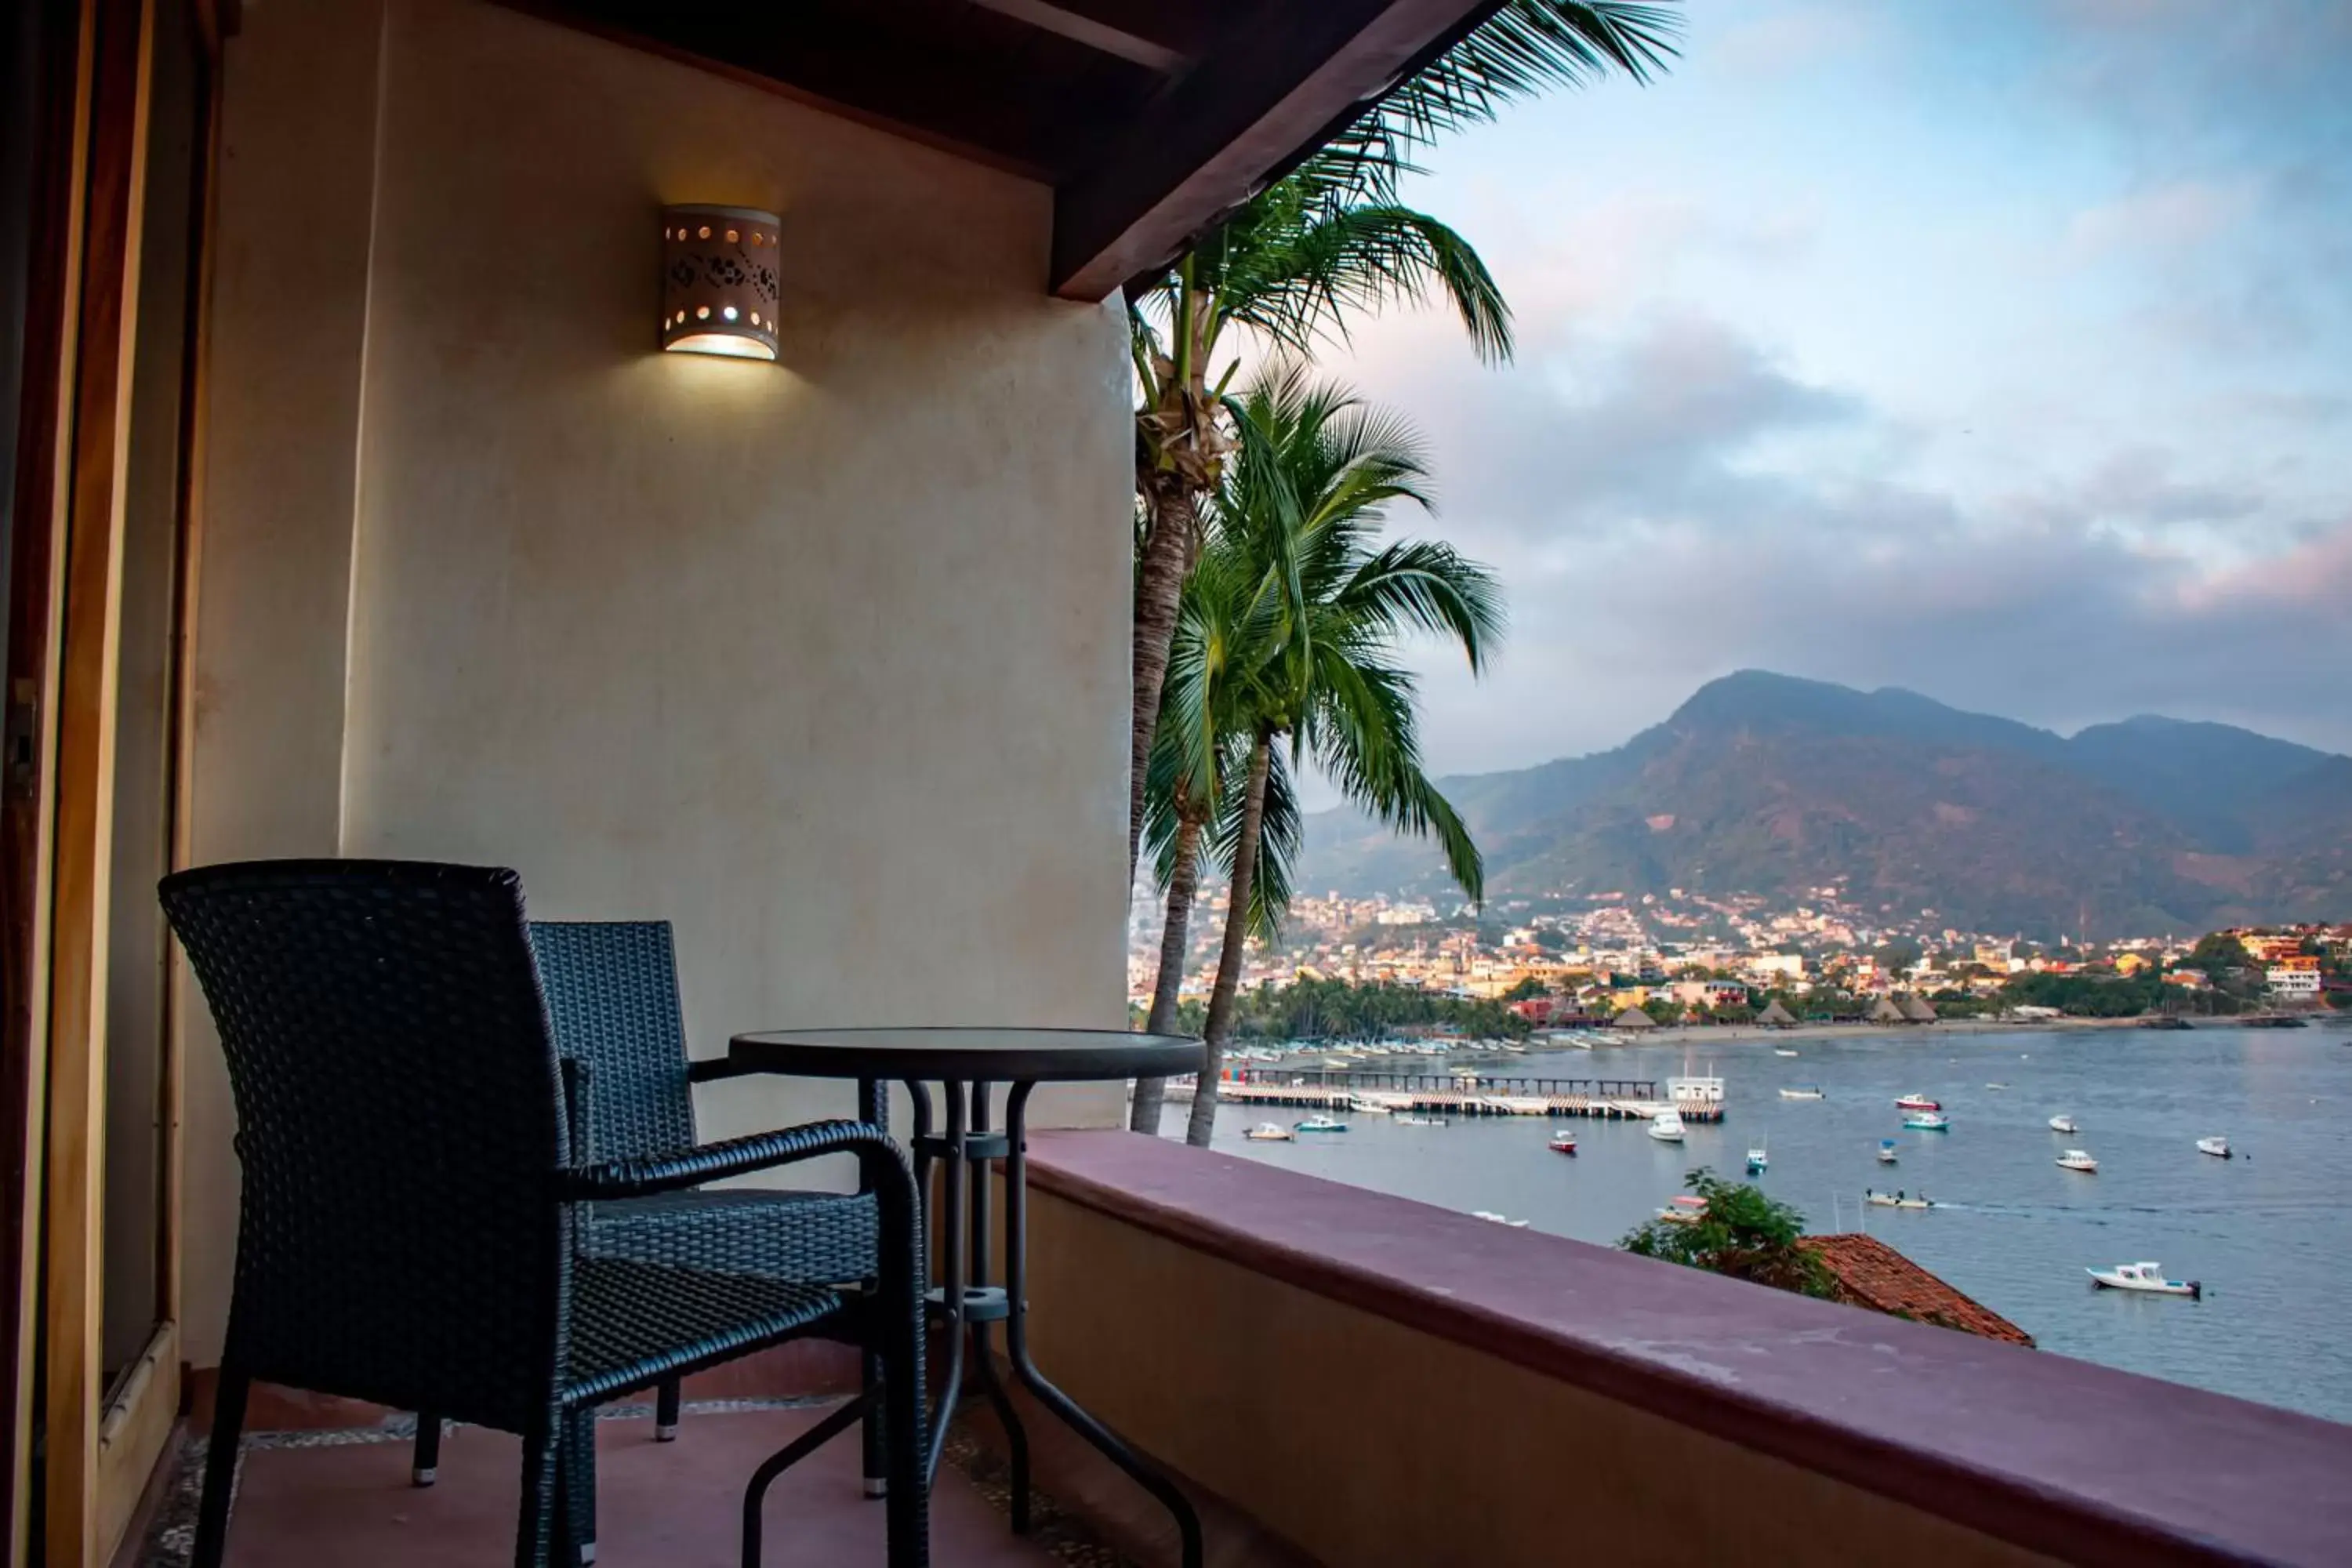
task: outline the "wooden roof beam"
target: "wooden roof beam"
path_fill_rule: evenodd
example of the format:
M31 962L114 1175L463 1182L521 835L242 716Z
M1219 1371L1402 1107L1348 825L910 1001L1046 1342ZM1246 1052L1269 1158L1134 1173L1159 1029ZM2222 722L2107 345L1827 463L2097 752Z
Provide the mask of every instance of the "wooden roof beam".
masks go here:
M1283 6L1259 8L1238 19L1232 35L1118 135L1101 159L1057 190L1050 282L1055 292L1076 300L1104 299L1129 278L1167 261L1192 236L1242 202L1370 98L1492 14L1500 0L1293 0Z

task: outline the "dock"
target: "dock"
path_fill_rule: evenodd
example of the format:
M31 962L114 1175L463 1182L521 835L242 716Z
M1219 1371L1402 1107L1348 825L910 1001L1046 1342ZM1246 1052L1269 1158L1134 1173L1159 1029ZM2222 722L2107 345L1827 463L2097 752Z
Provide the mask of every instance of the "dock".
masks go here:
M1369 1069L1349 1070L1241 1067L1220 1085L1220 1100L1230 1103L1271 1105L1326 1110L1369 1110L1464 1116L1520 1116L1648 1121L1668 1110L1677 1111L1685 1121L1719 1122L1724 1119L1724 1101L1665 1098L1654 1080L1533 1078L1417 1073ZM1171 1093L1189 1098L1190 1081L1179 1079L1170 1084Z

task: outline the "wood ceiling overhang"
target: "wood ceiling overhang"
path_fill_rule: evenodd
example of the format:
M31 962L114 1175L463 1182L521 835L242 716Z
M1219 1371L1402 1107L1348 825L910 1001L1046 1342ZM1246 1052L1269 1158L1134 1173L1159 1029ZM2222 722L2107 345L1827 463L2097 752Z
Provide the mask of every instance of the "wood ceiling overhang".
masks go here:
M822 105L849 117L1051 184L1055 205L1049 289L1066 299L1098 300L1176 254L1185 243L1317 144L1400 76L1433 57L1496 9L1496 0L519 0L534 13Z

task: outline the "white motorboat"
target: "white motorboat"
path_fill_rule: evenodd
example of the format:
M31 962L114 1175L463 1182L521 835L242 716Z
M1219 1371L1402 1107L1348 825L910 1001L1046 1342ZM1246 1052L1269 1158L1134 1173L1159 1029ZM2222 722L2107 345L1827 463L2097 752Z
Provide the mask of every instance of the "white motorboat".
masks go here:
M1876 1158L1879 1163L1891 1165L1899 1162L1895 1140L1882 1140L1876 1152Z
M2085 1269L2096 1286L2102 1288L2201 1299L2201 1282L2195 1280L2181 1281L2164 1278L2159 1263L2153 1261L2117 1264L2109 1270Z
M1245 1141L1261 1142L1295 1142L1295 1135L1291 1131L1273 1122L1264 1122L1244 1133Z
M1572 1131L1563 1128L1554 1130L1548 1145L1552 1152L1572 1156L1578 1152L1578 1139Z
M1915 1210L1926 1210L1935 1205L1923 1195L1914 1196L1899 1191L1891 1194L1865 1189L1865 1202L1874 1206Z
M1503 1225L1512 1228L1527 1228L1530 1222L1527 1219L1510 1219L1499 1213L1481 1210L1473 1212L1474 1216L1493 1223Z
M1824 1099L1824 1091L1818 1085L1810 1087L1782 1088L1778 1091L1780 1099L1790 1100L1819 1100Z
M2097 1160L2087 1152L2077 1149L2069 1149L2057 1158L2056 1163L2060 1167L2084 1173L2096 1173L2099 1167Z
M2197 1138L2196 1146L2201 1152L2226 1160L2234 1157L2226 1137L2217 1136Z
M1406 1114L1398 1114L1392 1118L1392 1125L1403 1126L1444 1128L1449 1124L1445 1119L1435 1119Z
M1684 1142L1685 1134L1685 1125L1677 1111L1668 1110L1654 1115L1647 1128L1648 1136L1662 1142L1679 1143Z
M2079 1126L2073 1117L2062 1113L2050 1118L2047 1124L2051 1131L2066 1134L2074 1134L2079 1132Z
M1774 1047L1774 1053L1777 1057L1792 1058L1798 1057L1800 1053L1795 1048L1780 1047Z

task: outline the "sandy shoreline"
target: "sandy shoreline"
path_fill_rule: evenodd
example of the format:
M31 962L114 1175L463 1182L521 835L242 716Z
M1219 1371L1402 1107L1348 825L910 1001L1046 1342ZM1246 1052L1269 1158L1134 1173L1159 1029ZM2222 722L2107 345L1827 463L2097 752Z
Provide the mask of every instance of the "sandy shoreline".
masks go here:
M1664 1026L1643 1031L1619 1031L1626 1044L1647 1043L1704 1044L1872 1037L1930 1039L1941 1036L2135 1027L2140 1020L2132 1017L2112 1018L2062 1017L2052 1019L1952 1019L1923 1025L1862 1023L1809 1024L1780 1027L1748 1025L1697 1026ZM1577 1048L1570 1036L1555 1042L1558 1048ZM1546 1048L1530 1040L1529 1048ZM1609 1046L1595 1046L1593 1049L1609 1050Z

